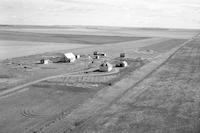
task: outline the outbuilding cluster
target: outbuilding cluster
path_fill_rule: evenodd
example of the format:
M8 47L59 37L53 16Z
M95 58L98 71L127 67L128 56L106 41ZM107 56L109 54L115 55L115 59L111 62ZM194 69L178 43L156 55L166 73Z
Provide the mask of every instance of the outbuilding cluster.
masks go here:
M67 53L59 54L50 58L44 58L40 60L40 64L58 63L62 62L63 63L72 63L74 62L81 57L81 56L77 54L78 55L76 55L71 52ZM101 65L100 63L99 70L101 72L108 72L112 71L113 68L113 65L107 61L104 61ZM93 53L93 57L92 59L89 55L89 57L91 60L96 59L100 59L100 57L103 58L101 57L106 57L106 53L101 52L97 51L94 51ZM118 61L114 66L117 67L127 67L128 65L129 64L125 61ZM125 58L125 53L120 53L119 57L121 58Z
M99 67L99 71L104 72L108 72L112 71L113 67L114 66L110 63L106 61L107 62L103 62ZM129 64L125 61L118 61L115 65L115 67L127 67L128 65ZM125 53L120 53L120 58L125 58ZM96 51L95 50L94 55L97 55L99 53Z

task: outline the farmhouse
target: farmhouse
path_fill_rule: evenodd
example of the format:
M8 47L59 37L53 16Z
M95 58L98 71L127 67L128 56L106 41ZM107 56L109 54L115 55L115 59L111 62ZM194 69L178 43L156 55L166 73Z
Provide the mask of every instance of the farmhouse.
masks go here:
M109 62L106 62L102 63L99 67L99 71L104 72L110 72L113 68L112 64L109 63Z

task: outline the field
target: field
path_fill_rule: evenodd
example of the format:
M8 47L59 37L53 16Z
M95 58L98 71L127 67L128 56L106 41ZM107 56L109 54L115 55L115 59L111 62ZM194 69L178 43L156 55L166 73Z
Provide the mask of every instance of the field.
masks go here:
M168 132L181 133L192 132L197 133L199 130L199 81L199 62L200 58L199 51L199 37L189 40L196 35L199 31L183 30L137 29L98 27L100 28L71 27L62 29L58 28L24 27L0 27L0 38L3 45L8 45L4 42L9 42L10 48L14 47L14 45L28 45L33 46L28 50L41 48L40 50L31 53L21 50L21 54L16 54L16 57L0 61L0 132L5 133L48 133L81 132L91 133L94 132L150 132ZM82 56L74 63L54 63L46 65L37 63L42 57L54 56L61 53L70 51ZM122 68L114 67L111 72L99 72L98 67L105 59L113 64L121 60L126 60L129 64L127 68ZM87 57L91 56L95 50L104 52L108 55L92 61ZM118 58L121 52L126 52L126 59ZM53 50L47 49L51 45ZM13 53L8 50L7 53L3 51L7 54Z
M77 129L74 131L85 132L111 132L115 133L119 132L156 133L154 132L163 133L198 133L200 130L199 126L200 122L199 117L200 112L199 111L199 98L200 94L199 87L200 53L199 55L200 46L199 44L200 38L197 38L184 46L175 53L172 57L167 60L167 62L154 73L147 78L142 82L133 88L132 88L122 97L114 103L111 107L107 108L101 113L96 116L85 123Z
M112 43L123 42L127 41L143 39L148 38L146 37L132 37L118 36L92 35L91 33L91 35L65 34L59 34L37 33L31 32L13 31L1 30L0 33L0 39L2 40L6 40L23 41L42 42L47 42L64 43L68 43L87 44L101 44Z
M6 59L9 58L14 58L18 57L31 55L45 53L43 52L48 52L57 51L65 49L73 49L78 48L91 46L88 44L78 44L62 43L58 43L40 42L22 41L16 41L4 40L0 40L0 54L1 52L0 60Z

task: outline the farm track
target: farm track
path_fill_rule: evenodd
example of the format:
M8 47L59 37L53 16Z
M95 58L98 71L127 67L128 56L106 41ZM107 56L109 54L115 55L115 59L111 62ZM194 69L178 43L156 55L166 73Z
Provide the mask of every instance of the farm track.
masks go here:
M59 121L65 118L65 116L69 114L72 110L68 109L64 110L61 112L50 117L45 117L45 115L43 116L36 116L38 115L34 116L36 115L31 113L33 112L27 114L25 113L24 115L24 112L22 112L24 116L32 119L33 118L44 118L47 120L43 121L45 122L39 123L36 125L27 130L24 131L24 133L30 132L32 133L36 133L41 131L45 129L46 128L47 128L58 121ZM37 128L37 132L36 130Z
M59 75L47 77L37 80L21 85L15 87L7 90L0 93L0 99L3 98L4 98L22 90L26 87L36 84L43 81L57 78L65 77L70 76L70 78L74 77L78 77L82 76L83 79L84 76L88 76L89 75L79 74L81 73L90 72L95 70L98 68L91 68L91 69L84 71L86 70L75 72L70 73ZM108 73L104 73L92 74L88 74L91 76L98 76L111 75L115 73L117 73L120 71L117 69L112 69L114 70Z
M108 81L114 78L119 71L119 69L118 68L114 68L113 71L112 71L108 73L102 73L90 74L86 74L68 75L64 77L57 79L53 79L47 80L47 82L51 82L66 83L103 83Z
M187 58L185 58L181 61L186 62L190 61L191 56L193 53L193 49L188 49L190 50L186 49L188 50L183 49L183 51L181 48L180 51L174 56L178 56L182 55L182 57L189 55L189 57ZM176 72L174 78L176 81L179 76L184 70L186 66L186 63L182 64L180 64L176 67L179 67L179 69L177 73Z
M197 71L198 71L200 65L200 61L199 56L200 48L191 47L193 46L191 45L187 45L187 49L185 48L180 49L179 53L178 51L177 54L171 59L177 60L177 59L181 60L182 63L178 63L177 66L177 68L179 68L177 72L175 73L174 78L175 80L179 80L177 79L179 78L181 74L192 74L196 72ZM175 57L180 57L178 58Z
M46 118L50 116L48 115L38 113L33 110L29 109L22 109L21 111L20 109L20 113L23 117L24 116L28 118Z

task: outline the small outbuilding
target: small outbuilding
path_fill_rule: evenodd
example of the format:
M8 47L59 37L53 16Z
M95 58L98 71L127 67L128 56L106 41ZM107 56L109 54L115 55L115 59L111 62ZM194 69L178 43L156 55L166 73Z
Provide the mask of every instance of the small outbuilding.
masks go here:
M116 65L116 67L127 67L128 65L129 64L125 61L120 61L122 62L118 62Z
M48 64L52 62L48 59L41 59L40 62L42 64Z
M109 63L109 62L106 62L102 63L99 67L99 71L104 72L110 72L113 68L112 64Z
M95 51L94 51L93 55L97 56L97 55L106 57L106 53Z

